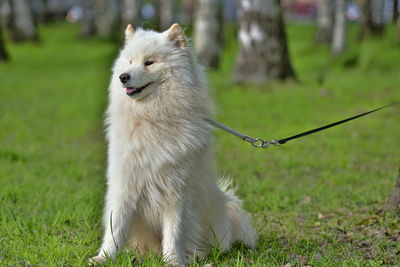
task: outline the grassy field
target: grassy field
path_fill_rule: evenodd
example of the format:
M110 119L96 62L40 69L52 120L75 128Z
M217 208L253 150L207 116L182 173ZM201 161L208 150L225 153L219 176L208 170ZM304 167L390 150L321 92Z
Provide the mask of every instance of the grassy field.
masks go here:
M105 146L102 122L112 61L119 49L115 44L98 40L77 41L77 26L60 24L40 28L43 40L41 44L7 44L13 61L0 66L0 265L37 265L42 266L85 265L89 257L95 255L102 238L101 217L105 187ZM384 204L394 188L400 161L400 107L394 107L351 123L268 150L254 149L250 145L220 131L216 131L216 157L219 174L232 176L247 210L251 213L260 237L258 248L252 251L237 245L230 253L222 254L216 249L200 266L206 263L224 266L273 266L286 265L305 266L373 266L398 264L400 260L400 221L390 213L382 211ZM293 63L299 81L274 82L261 86L240 86L231 84L230 77L236 51L236 44L229 32L221 70L209 73L211 91L218 105L217 120L252 136L268 138L281 138L353 115L400 99L400 45L395 42L394 28L390 28L383 39L370 39L360 45L350 36L348 52L338 59L332 60L326 47L312 44L313 27L288 26L289 45ZM160 256L134 258L133 253L121 253L113 265L125 266L131 263L159 266ZM352 28L349 35L354 37L356 28Z

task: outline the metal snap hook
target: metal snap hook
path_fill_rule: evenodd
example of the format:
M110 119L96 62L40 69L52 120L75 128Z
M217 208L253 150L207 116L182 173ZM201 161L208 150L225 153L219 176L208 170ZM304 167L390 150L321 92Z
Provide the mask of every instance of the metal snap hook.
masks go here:
M280 146L281 144L276 140L274 139L269 142L275 146Z
M252 145L255 147L263 147L265 143L263 139L260 139L258 138L256 139L252 142Z
M264 142L262 146L263 149L266 149L270 146L271 142L266 140L264 140Z

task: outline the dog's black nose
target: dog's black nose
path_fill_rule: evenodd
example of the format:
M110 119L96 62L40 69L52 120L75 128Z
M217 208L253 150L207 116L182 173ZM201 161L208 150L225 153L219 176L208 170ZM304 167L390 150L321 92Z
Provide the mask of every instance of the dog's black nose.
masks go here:
M120 80L123 84L127 82L131 77L128 73L124 73L120 75L119 78Z

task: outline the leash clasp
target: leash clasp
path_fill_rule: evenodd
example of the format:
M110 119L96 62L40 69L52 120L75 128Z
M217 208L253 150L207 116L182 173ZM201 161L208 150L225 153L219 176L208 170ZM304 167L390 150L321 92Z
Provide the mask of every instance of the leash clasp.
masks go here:
M274 139L269 142L275 146L279 146L282 144L278 142L280 141L278 141Z
M271 145L278 146L280 145L280 143L274 139L270 141L261 139L259 138L255 138L247 136L246 136L242 139L245 141L251 143L252 146L254 147L266 149Z

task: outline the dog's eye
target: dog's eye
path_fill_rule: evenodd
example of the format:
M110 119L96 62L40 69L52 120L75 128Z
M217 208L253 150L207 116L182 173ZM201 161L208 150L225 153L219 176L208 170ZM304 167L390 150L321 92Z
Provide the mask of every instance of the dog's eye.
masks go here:
M153 64L155 62L153 61L147 61L143 64L146 66L149 66Z

